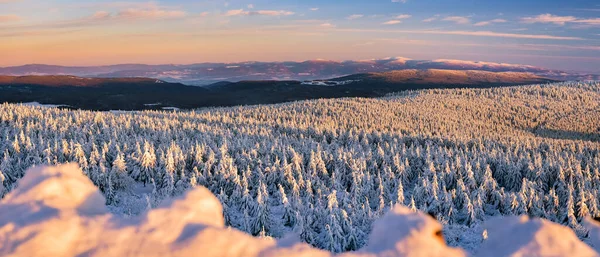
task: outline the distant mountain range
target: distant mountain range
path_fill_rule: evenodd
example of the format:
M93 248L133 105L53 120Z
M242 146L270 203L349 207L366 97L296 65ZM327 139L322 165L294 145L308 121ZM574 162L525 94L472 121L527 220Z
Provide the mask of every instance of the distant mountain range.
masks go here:
M91 110L132 110L190 108L278 103L291 101L324 98L355 97L379 97L389 93L410 90L433 88L479 87L491 87L553 82L554 80L523 72L498 72L431 69L427 70L416 70L412 69L379 73L363 73L326 80L276 80L221 82L201 87L169 82L163 80L146 78L88 78L60 75L34 76L0 76L0 102L22 103L33 102L65 106L71 108Z
M413 69L423 70L428 69L459 70L476 70L498 72L527 72L543 77L559 80L600 80L600 75L553 70L527 65L441 59L437 60L415 60L399 57L358 61L338 61L315 60L300 62L255 62L233 63L205 63L185 65L156 65L128 64L104 66L74 67L36 64L12 67L0 68L0 75L22 76L27 75L70 75L84 77L98 77L102 78L115 77L143 77L154 78L169 82L176 82L191 85L207 85L222 81L235 82L249 80L295 80L302 81L306 80L327 79L349 75L363 73Z

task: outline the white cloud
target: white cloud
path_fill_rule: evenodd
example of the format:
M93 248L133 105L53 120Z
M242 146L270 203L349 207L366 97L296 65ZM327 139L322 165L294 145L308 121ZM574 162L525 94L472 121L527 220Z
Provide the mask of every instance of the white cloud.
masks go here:
M267 10L249 11L242 9L238 9L234 10L230 10L228 11L223 15L228 16L287 16L295 14L294 12L282 10Z
M310 8L311 11L317 11L320 9L316 7L313 8Z
M474 26L485 26L495 23L506 23L507 21L503 19L494 19L492 20L479 22L474 24Z
M531 17L525 17L520 20L524 23L530 24L537 23L550 23L558 25L565 25L566 22L572 22L577 20L577 18L573 16L561 16L553 15L548 13L546 14L541 14L537 16Z
M0 15L0 23L9 22L14 22L22 20L20 19L22 18L16 15Z
M443 18L442 21L448 21L453 22L457 24L466 24L470 23L470 19L466 17L460 16L448 16L450 17Z
M435 15L429 18L422 20L424 22L430 22L438 20L438 19L440 15L438 14Z
M254 5L252 4L248 4L247 7L249 9L253 9L254 7Z
M406 14L402 14L397 16L396 15L395 19L401 19L399 20L403 19L407 19L413 16L411 15Z
M319 26L325 28L333 28L336 26L330 23L322 23L324 24L320 24Z
M391 2L398 3L398 2L402 3L406 3L408 1L406 0L391 0Z
M381 24L385 25L391 25L403 23L402 22L401 20L391 20L383 23Z
M347 19L351 20L363 18L365 16L361 14L354 14L349 16L348 15Z

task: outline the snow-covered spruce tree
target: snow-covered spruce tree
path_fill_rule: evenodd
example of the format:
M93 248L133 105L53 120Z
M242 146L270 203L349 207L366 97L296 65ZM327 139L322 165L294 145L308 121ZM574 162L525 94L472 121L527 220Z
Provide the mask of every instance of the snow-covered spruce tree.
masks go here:
M12 190L27 168L36 165L76 162L84 167L84 173L110 200L110 210L121 213L143 213L148 206L155 207L166 198L180 195L187 189L200 185L208 188L223 201L232 226L248 232L279 236L294 230L306 242L323 248L328 247L325 225L329 225L336 251L352 250L364 246L373 221L395 204L403 204L432 214L444 223L457 228L478 223L491 216L520 214L543 217L571 226L584 235L580 223L584 215L599 215L597 194L600 189L600 140L597 129L600 125L600 86L598 82L577 82L546 85L484 89L443 89L401 93L378 99L355 98L306 101L274 105L216 108L174 113L151 111L124 113L78 111L7 104L0 105L0 173L3 177L4 192ZM337 205L329 204L334 194Z

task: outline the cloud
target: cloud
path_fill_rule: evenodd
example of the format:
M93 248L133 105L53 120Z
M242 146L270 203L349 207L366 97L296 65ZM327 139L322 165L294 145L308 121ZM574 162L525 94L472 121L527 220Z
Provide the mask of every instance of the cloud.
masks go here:
M186 13L183 11L174 11L164 10L156 8L150 9L135 9L131 8L133 9L128 9L118 12L115 17L117 18L130 19L161 19L178 18L185 17Z
M399 3L397 2L401 3L405 3L408 1L406 0L391 0L391 2L395 3Z
M559 16L550 14L541 14L537 16L531 17L526 17L521 19L521 22L529 24L538 23L549 23L563 26L567 23L569 23L587 26L600 26L600 18L579 18L572 16Z
M479 22L474 24L474 26L485 26L495 23L506 23L507 21L503 19L494 19L492 20Z
M316 7L313 8L310 8L311 11L317 11L320 9Z
M158 20L173 19L187 17L187 12L167 8L151 3L150 4L134 6L135 5L128 5L132 8L126 8L116 12L98 11L90 15L78 18L34 24L25 24L13 26L7 29L21 30L23 32L27 32L27 30L54 29L79 28L84 27L115 23L120 23L144 20ZM203 13L202 12L201 16L208 15Z
M583 38L575 37L569 37L546 35L526 34L503 33L488 31L430 31L431 34L435 34L458 35L472 36L493 37L517 38L530 39L543 39L564 40L583 40Z
M584 19L573 21L573 23L577 23L582 24L595 26L600 25L600 18L594 18L592 19Z
M281 10L267 10L249 11L242 9L239 9L235 10L230 10L228 11L223 15L228 16L287 16L295 14L294 12Z
M429 22L436 21L438 19L439 15L438 15L422 20L424 22Z
M7 3L18 2L21 0L0 0L0 4Z
M382 23L382 25L393 25L402 23L402 22L403 19L407 19L413 16L406 14L402 14L397 16L392 20L390 20Z
M391 25L403 23L402 22L401 20L391 20L383 23L381 24L383 25Z
M332 28L336 27L336 26L330 23L323 23L319 25L320 27L327 28Z
M450 17L443 18L442 21L448 21L453 22L457 24L466 24L470 23L470 19L466 17L460 16L448 16Z
M418 34L427 34L450 35L475 36L482 37L488 37L511 38L529 39L552 40L585 40L584 38L576 37L555 36L551 35L537 34L524 34L508 33L504 33L489 31L453 31L431 30L394 30L372 29L338 29L338 31L345 32L360 32L383 33L395 33Z
M561 16L553 15L548 13L546 14L541 14L537 16L531 17L526 17L521 19L522 23L532 24L535 23L550 23L558 25L565 25L566 22L572 22L577 20L577 18L573 16Z
M102 20L127 20L150 19L165 19L182 18L188 15L185 11L175 9L159 5L154 2L144 2L140 3L136 2L112 2L108 3L99 4L98 7L113 9L116 8L120 10L112 13L104 11L99 11L91 16L65 22L69 23L92 22Z
M248 4L247 7L249 9L253 9L254 7L254 5L252 4Z
M10 22L14 22L22 20L20 19L22 18L16 15L0 15L0 23Z
M364 17L364 15L360 14L355 14L348 16L347 19L350 20L359 19Z
M596 51L600 51L600 46L586 45L557 45L539 44L523 44L523 46L531 46L543 48L549 48L566 49L583 50Z

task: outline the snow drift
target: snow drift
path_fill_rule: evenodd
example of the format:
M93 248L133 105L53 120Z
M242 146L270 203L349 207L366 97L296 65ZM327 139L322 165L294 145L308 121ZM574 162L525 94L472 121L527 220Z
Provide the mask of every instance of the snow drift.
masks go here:
M110 214L105 207L105 198L75 164L53 167L39 167L30 169L20 181L18 186L0 203L0 256L7 256L238 256L242 257L263 256L332 256L331 253L313 248L289 237L279 241L256 238L239 231L224 226L222 207L217 198L205 188L198 188L137 218L127 219ZM397 206L375 224L367 246L356 252L342 254L338 256L466 256L465 251L446 246L441 234L442 226L430 216ZM490 237L480 251L481 256L575 256L599 256L596 252L576 238L574 233L565 227L542 220L520 217L495 221L498 229L489 228Z

